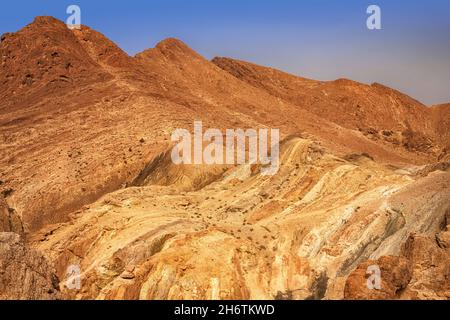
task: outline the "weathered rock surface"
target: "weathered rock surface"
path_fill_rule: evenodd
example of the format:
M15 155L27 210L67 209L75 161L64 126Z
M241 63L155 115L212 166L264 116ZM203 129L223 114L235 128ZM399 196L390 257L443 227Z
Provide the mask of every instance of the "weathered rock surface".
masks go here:
M366 85L344 79L328 82L310 80L244 62L220 58L208 61L177 39L166 40L132 58L98 32L84 26L79 30L69 30L62 22L50 17L40 17L17 33L3 35L0 46L0 231L21 233L26 245L13 234L3 234L0 287L1 298L42 299L60 298L49 260L55 267L63 296L80 299L300 299L397 298L439 299L448 297L448 205L450 201L448 106L427 107L401 93L378 84ZM280 173L270 177L260 175L258 166L185 165L176 167L170 160L170 135L177 128L192 130L194 120L202 120L204 128L279 128L283 137ZM384 268L384 291L367 293L361 285L365 264L376 262ZM81 288L73 290L65 286L69 266L80 266Z
M68 265L81 265L83 286L81 290L67 293L75 298L126 299L268 299L287 297L294 299L344 299L345 278L360 264L370 259L381 259L381 264L392 277L386 279L386 291L367 298L391 298L410 284L411 273L408 262L415 251L411 249L404 251L408 258L380 258L384 255L401 255L403 245L411 234L419 233L431 237L438 233L445 218L450 197L450 174L439 170L423 178L413 179L410 175L399 174L365 157L350 157L354 161L348 161L335 157L309 140L294 138L286 141L282 147L282 166L278 175L267 177L252 173L250 166L241 166L228 170L224 175L205 187L188 191L183 186L185 180L166 186L154 186L131 188L107 195L98 202L76 213L70 223L57 226L35 236L34 245L56 263L59 276L63 278ZM446 269L441 256L439 269L431 270L445 277L440 268ZM445 281L438 282L434 290L445 290ZM364 298L362 292L355 295L347 298ZM350 286L350 292L357 292ZM415 201L405 202L408 198Z
M450 232L448 228L450 210L448 210L441 222L442 231L432 236L419 235L414 233L409 236L402 249L400 256L384 256L375 261L367 261L360 265L347 279L345 289L345 299L450 299ZM382 284L380 290L369 289L366 282L368 267L376 265L381 269Z
M362 264L348 277L345 288L345 299L362 300L390 300L399 298L401 294L408 286L412 277L412 267L410 261L404 257L392 256L385 256L376 261L367 261ZM368 281L371 274L368 270L371 266L376 266L380 269L381 283L380 288L375 288L367 284Z
M27 300L48 300L61 299L61 294L59 290L59 281L51 265L43 255L31 249L28 249L18 234L0 232L0 299Z

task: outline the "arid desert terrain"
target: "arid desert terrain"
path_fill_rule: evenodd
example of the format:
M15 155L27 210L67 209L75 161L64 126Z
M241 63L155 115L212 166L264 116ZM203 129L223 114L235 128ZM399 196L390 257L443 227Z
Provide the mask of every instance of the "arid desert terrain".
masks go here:
M167 39L132 58L100 33L85 26L71 31L64 23L51 17L39 17L18 32L1 35L0 51L0 299L414 299L450 299L450 105L427 106L406 95L378 83L364 84L345 79L318 82L247 62L221 57L208 61L178 39ZM179 127L191 130L198 119L209 128L279 128L281 135L279 172L272 176L261 175L257 165L174 165L170 155L173 145L170 134ZM374 265L381 269L381 289L367 287L367 268ZM67 270L71 265L80 267L80 287L72 288Z

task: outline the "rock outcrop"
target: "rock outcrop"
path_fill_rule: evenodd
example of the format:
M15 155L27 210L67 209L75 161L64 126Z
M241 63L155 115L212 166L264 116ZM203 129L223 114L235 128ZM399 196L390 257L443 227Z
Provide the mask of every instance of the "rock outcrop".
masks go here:
M278 175L267 177L252 173L251 166L240 166L228 170L220 177L199 189L182 179L167 185L165 180L158 186L158 180L153 176L152 185L130 188L107 195L99 201L75 213L71 222L42 230L33 239L34 246L55 261L59 277L64 278L68 265L79 265L82 271L82 290L65 292L74 298L103 299L269 299L288 297L295 299L336 299L366 297L355 289L353 270L360 264L379 259L388 277L384 278L386 290L366 298L391 298L406 289L421 293L421 288L412 287L410 279L421 274L409 261L422 249L401 249L413 233L432 238L439 233L446 216L450 195L450 174L440 171L418 178L389 169L364 156L343 160L332 155L312 141L293 137L282 144L282 165ZM442 255L439 268L429 271L445 278L445 259ZM445 281L438 280L433 292L445 291ZM357 277L364 270L365 265L357 270ZM448 239L441 235L443 247ZM345 289L346 278L350 275Z
M20 217L14 209L9 207L5 199L0 196L0 232L15 232L13 233L23 234L24 231Z
M441 222L441 231L433 236L420 235L415 233L411 234L405 243L399 256L384 256L375 261L367 261L360 265L347 279L344 293L345 299L413 299L434 300L450 299L450 231L448 227L450 220L450 210L448 209ZM368 271L369 266L376 266L380 269L381 287L377 289L367 285L367 279L372 275Z

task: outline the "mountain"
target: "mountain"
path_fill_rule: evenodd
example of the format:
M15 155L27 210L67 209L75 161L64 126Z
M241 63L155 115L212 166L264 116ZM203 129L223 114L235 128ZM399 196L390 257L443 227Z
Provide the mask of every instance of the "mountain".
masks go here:
M55 274L54 266L41 254L35 250L28 248L18 234L3 232L0 235L0 300L50 300L61 299L62 297L59 287L59 281Z
M402 93L378 84L368 85L344 79L328 82L310 80L246 62L225 58L205 59L178 39L167 39L132 58L102 34L85 26L72 31L53 17L37 17L35 21L18 32L1 36L0 99L0 225L0 248L19 246L26 252L14 260L36 259L37 254L56 269L39 282L43 288L53 279L60 279L60 290L49 296L37 295L42 291L31 286L19 297L32 298L134 299L291 298L299 299L346 298L445 298L449 296L444 269L437 267L424 268L433 258L421 256L424 250L440 261L449 261L447 226L450 194L448 127L448 105L429 108ZM174 165L170 159L172 131L181 128L192 131L195 120L202 120L204 128L279 128L282 140L280 172L272 177L261 176L254 166ZM385 295L372 296L361 288L361 271L369 260L388 264L399 259L404 260L408 273L400 290L395 290L394 279L389 280L393 289ZM74 291L65 287L69 265L80 265L82 272L82 288ZM21 236L21 243L11 238L14 233ZM32 263L34 273L41 274L39 267ZM0 274L0 282L9 283L7 277ZM10 258L6 255L0 258L0 263Z
M437 137L432 114L428 108L419 102L395 90L376 83L368 85L345 79L327 82L316 81L297 77L274 69L262 67L250 63L224 58L214 58L213 63L232 74L237 78L308 111L349 129L357 130L375 140L383 140L391 144L401 146L413 151L437 153L441 146L436 143Z

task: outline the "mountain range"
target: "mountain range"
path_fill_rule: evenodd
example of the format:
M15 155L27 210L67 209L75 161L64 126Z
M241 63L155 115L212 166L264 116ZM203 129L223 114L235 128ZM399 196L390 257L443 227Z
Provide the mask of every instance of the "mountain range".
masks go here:
M221 57L207 60L178 39L167 39L132 57L100 33L85 26L73 31L53 17L39 17L18 32L0 36L0 298L12 299L450 299L450 231L450 104L429 107L402 93L378 83L364 84L346 79L315 81L247 62ZM282 135L280 173L270 177L260 175L252 165L174 165L170 158L172 132L178 128L192 129L198 119L209 128L279 128ZM380 290L367 289L366 269L372 265L380 266L383 283ZM67 288L67 268L74 265L81 266L81 289Z

